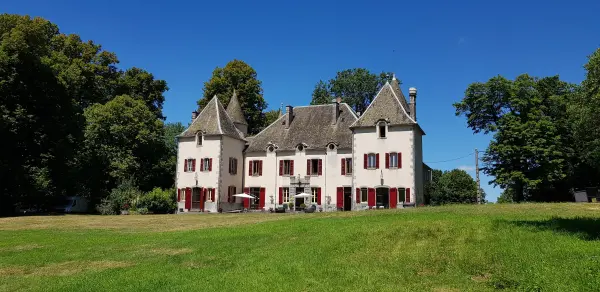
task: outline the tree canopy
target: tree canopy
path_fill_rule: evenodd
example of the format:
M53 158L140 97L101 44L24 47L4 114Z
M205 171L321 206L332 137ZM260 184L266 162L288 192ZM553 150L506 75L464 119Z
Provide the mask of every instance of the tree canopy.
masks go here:
M449 171L443 171L434 169L432 172L432 180L425 185L425 190L429 203L433 205L438 205L458 203L477 203L477 186L475 181L466 171L457 169ZM482 199L484 195L482 191Z
M235 89L241 106L248 124L248 130L250 134L256 133L258 129L264 126L263 112L267 107L267 103L263 97L263 90L261 85L261 81L257 79L257 72L249 65L243 61L234 59L228 63L223 68L217 67L213 72L209 81L204 82L203 97L197 102L200 110L216 95L226 107Z
M372 73L368 70L363 68L357 68L353 69L349 69L338 72L335 77L327 82L320 80L315 86L313 91L311 105L330 103L333 98L338 97L342 97L343 101L347 103L357 112L364 112L375 96L384 84L392 79L392 73L388 72L382 72L379 74Z
M0 214L9 214L20 206L49 205L57 197L68 195L89 195L94 201L107 195L119 172L123 175L133 175L148 179L144 174L153 173L154 183L161 187L170 187L173 183L172 175L164 179L165 170L156 169L167 166L168 156L163 141L164 137L162 106L164 99L163 93L168 89L165 81L155 79L151 73L138 68L122 70L117 67L119 61L116 54L102 50L101 46L91 41L83 41L75 34L62 34L56 25L44 19L18 15L2 14L0 18L0 137L6 147L0 154L0 170L4 183L0 187ZM150 156L148 151L153 151L158 160L142 161ZM155 138L162 143L151 150ZM125 142L124 135L131 139L140 140Z

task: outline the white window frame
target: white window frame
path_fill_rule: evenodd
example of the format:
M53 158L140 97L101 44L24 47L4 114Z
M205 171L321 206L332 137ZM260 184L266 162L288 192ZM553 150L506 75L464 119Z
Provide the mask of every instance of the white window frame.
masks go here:
M397 192L398 202L400 203L404 203L406 196L406 188L398 188Z
M368 203L368 188L360 188L360 192L361 192L360 196L361 200L361 203ZM365 200L362 199L364 198Z
M317 204L318 192L319 187L311 187L311 192L312 196L311 199L311 203Z
M208 201L210 197L211 198L212 198L213 192L213 188L207 188L206 196L205 200ZM214 199L217 200L217 198Z
M253 160L252 163L252 176L259 176L259 166L260 161L258 160Z
M367 156L367 169L376 169L377 163L377 157L376 153L368 153Z
M352 159L353 158L345 158L345 174L348 175L352 175L353 168Z
M387 137L387 131L388 133L387 127L387 123L386 123L382 121L377 124L377 128L378 138L381 139L386 139ZM383 132L382 131L383 128ZM383 134L383 137L382 135Z
M398 168L398 153L394 152L390 152L392 153L389 153L389 168Z
M283 160L283 175L285 176L289 176L291 172L291 160Z
M283 187L282 190L282 198L283 202L281 203L289 203L290 197L290 188L288 187Z
M207 171L205 172L209 171L210 167L209 169L210 158L202 158L203 162L202 163L203 169L200 170L203 171Z
M187 161L186 165L187 163L187 170L186 168L185 172L191 172L195 171L193 169L193 160L195 159L191 158L187 158L186 161Z

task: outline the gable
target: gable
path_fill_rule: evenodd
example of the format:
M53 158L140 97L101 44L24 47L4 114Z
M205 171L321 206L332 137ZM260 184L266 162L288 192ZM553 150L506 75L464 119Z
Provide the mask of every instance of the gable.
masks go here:
M397 92L401 93L399 87L395 91L388 81L386 83L380 90L367 109L351 127L367 127L374 126L381 120L386 120L391 125L411 125L416 123L409 115L407 110L400 99L403 99L404 103L408 107L403 94L399 97Z

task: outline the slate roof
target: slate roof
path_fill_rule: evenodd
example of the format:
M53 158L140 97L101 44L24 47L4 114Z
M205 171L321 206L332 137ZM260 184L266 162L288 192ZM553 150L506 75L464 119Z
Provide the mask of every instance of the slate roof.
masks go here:
M179 137L191 137L195 136L197 132L201 131L203 135L224 135L244 141L242 133L235 127L233 120L229 116L221 103L215 95L202 110L200 113L192 123Z
M378 121L383 120L388 121L390 125L413 125L417 123L410 117L406 100L398 84L397 80L392 80L392 85L388 82L381 88L379 92L365 111L355 123L350 126L353 127L366 127L375 126Z
M227 107L227 112L229 116L233 121L234 122L239 124L248 125L247 123L240 104L238 99L236 91L234 90L233 94Z
M352 137L352 130L348 127L358 119L352 109L346 103L341 103L339 107L340 113L336 123L332 124L335 104L305 106L301 106L293 108L293 118L288 130L285 124L289 113L284 114L273 123L256 135L248 138L248 147L245 152L261 151L265 151L270 143L275 144L279 150L295 150L300 143L306 144L308 149L325 149L329 143L333 142L341 149L351 149Z

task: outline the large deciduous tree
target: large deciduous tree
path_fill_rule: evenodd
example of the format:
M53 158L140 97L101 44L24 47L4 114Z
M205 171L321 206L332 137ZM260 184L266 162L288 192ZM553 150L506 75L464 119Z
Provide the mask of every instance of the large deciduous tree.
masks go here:
M464 203L467 204L477 202L477 186L475 180L464 170L455 169L450 171L432 170L432 180L426 184L425 188L431 204L435 205Z
M336 76L327 83L321 80L317 83L313 92L311 104L325 104L331 102L332 97L340 97L347 103L357 112L364 112L382 86L393 77L391 72L382 72L379 74L372 73L368 70L363 68L356 68L354 69L349 69L337 72Z
M259 128L264 127L263 110L267 108L267 103L263 97L263 90L261 85L261 81L257 79L257 72L248 64L240 60L235 60L228 62L224 68L218 67L213 71L210 80L204 83L204 92L203 97L197 102L200 110L216 95L222 103L227 106L234 90L236 91L241 106L248 124L248 129L249 133L256 133Z
M505 189L512 188L515 201L531 200L546 201L568 200L569 193L564 188L567 177L572 168L570 162L573 155L568 119L566 113L567 105L575 86L559 80L558 76L537 78L525 74L519 76L513 81L500 76L494 77L485 83L473 83L467 89L463 101L454 104L457 115L466 115L468 127L475 133L493 133L494 136L482 158L484 163L483 172L494 177L491 182Z

